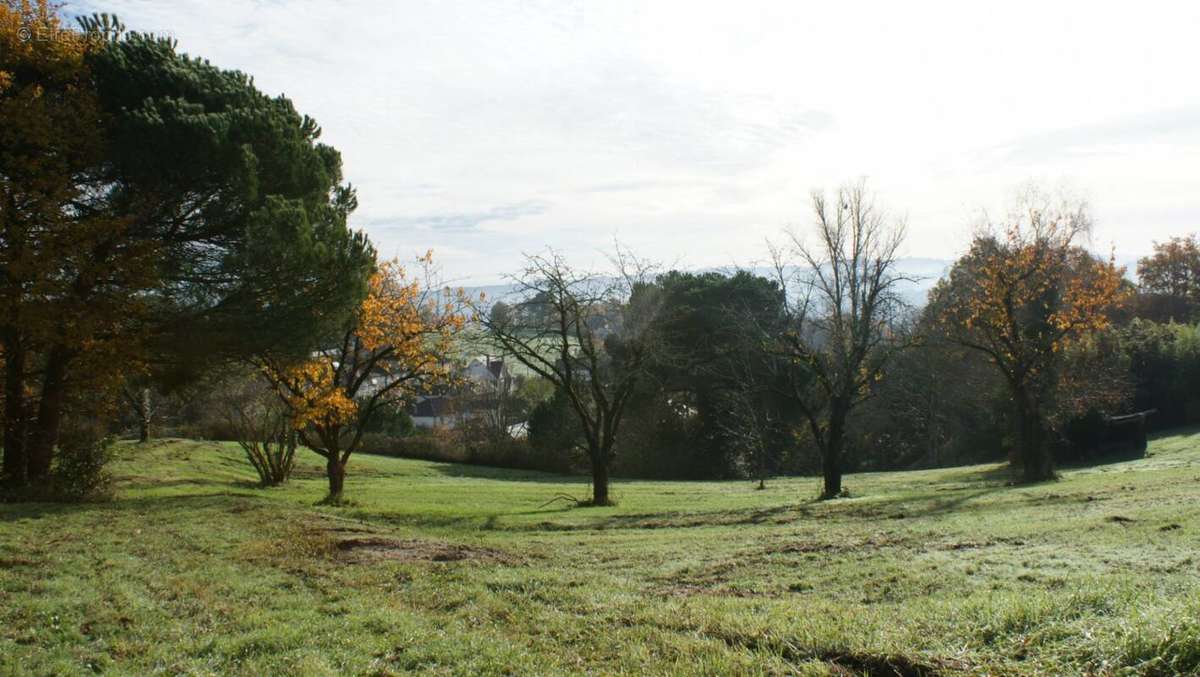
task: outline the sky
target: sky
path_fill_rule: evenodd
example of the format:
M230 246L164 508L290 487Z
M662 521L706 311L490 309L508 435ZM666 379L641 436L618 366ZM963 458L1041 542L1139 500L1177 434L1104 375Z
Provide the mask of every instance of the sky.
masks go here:
M582 267L598 267L615 239L645 258L684 268L754 266L766 259L765 241L811 225L809 194L863 178L889 212L908 224L905 256L949 260L965 251L981 213L1002 214L1018 190L1031 182L1088 200L1095 224L1091 247L1126 263L1150 251L1153 242L1200 229L1200 2L763 2L512 0L89 0L67 4L66 13L116 12L130 29L172 34L183 51L250 74L263 92L286 95L323 126L323 141L341 150L346 177L358 190L360 205L351 224L367 231L383 256L408 258L431 248L449 280L487 285L520 268L523 254L555 248Z

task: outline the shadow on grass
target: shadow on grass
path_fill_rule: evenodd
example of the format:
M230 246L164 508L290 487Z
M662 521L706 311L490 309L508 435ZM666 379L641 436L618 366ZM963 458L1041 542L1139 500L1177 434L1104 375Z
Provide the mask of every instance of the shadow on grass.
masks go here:
M559 474L540 471L503 468L488 466L435 462L434 468L441 474L448 477L482 479L539 483L568 484L586 484L590 482L590 478L584 475L566 474Z
M1191 425L1154 431L1148 434L1148 442L1152 444L1157 441L1170 438L1185 437L1200 435L1200 425Z
M225 491L221 492L132 497L120 497L116 499L105 501L74 503L59 503L37 502L0 504L0 519L38 519L78 513L127 512L156 512L186 509L190 511L210 509L236 513L259 507L248 503L262 502L262 507L280 505L266 496L247 492Z

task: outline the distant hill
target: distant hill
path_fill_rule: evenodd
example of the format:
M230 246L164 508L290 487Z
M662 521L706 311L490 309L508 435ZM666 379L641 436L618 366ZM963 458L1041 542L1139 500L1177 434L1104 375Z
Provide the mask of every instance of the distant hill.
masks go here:
M905 282L902 286L902 295L907 302L916 306L924 305L928 292L941 277L947 273L953 261L941 259L915 257L902 259L898 263L897 270L902 275L915 278L915 282ZM477 297L481 293L485 295L485 305L489 306L497 301L510 301L516 294L518 286L510 284L494 284L463 287L469 296ZM746 269L756 274L774 278L774 271L767 267L753 267ZM733 272L731 268L702 268L691 271L699 273L716 271L726 273Z

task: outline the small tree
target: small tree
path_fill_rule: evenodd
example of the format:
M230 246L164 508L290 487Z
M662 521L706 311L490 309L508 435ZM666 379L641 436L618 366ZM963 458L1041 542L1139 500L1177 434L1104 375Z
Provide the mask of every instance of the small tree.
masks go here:
M832 206L821 192L812 194L812 205L816 220L816 244L810 244L797 234L791 232L787 248L772 248L776 271L787 298L786 328L774 337L775 351L789 362L793 372L790 393L802 412L820 454L823 477L822 498L833 498L842 493L843 455L847 421L851 412L871 395L873 384L880 379L891 358L908 344L898 336L896 321L904 305L897 286L907 279L896 271L898 251L906 231L902 221L891 225L866 192L863 182L840 188Z
M451 383L449 359L455 335L465 324L463 290L453 291L437 283L430 252L418 260L419 275L412 278L396 260L382 264L370 280L368 295L342 332L309 359L295 365L265 355L258 361L288 409L303 443L326 460L330 499L335 500L342 495L347 461L358 448L371 418L381 410L410 402L415 396Z
M721 395L725 403L719 428L734 451L733 459L744 473L758 481L758 489L762 490L776 460L772 441L780 425L780 416L774 400L776 392L771 383L765 380L762 362L768 356L747 352L730 354L708 371L724 382Z
M592 471L592 505L610 505L609 470L614 454L614 446L627 405L639 382L647 376L654 347L654 321L659 307L649 285L649 266L619 249L614 259L616 273L606 276L576 271L557 252L527 257L527 268L512 279L518 290L507 314L478 315L490 341L505 355L509 355L555 386L566 400L580 425Z
M1109 325L1109 314L1123 297L1122 273L1111 261L1100 261L1074 243L1091 228L1086 204L1052 204L1047 197L1031 194L1012 216L1007 228L994 228L976 237L969 252L955 264L950 274L931 291L930 302L950 340L986 355L1002 375L1014 406L1018 440L1017 458L1021 462L1023 482L1035 482L1053 478L1055 473L1045 437L1047 418L1071 373L1063 368L1072 349L1087 337Z

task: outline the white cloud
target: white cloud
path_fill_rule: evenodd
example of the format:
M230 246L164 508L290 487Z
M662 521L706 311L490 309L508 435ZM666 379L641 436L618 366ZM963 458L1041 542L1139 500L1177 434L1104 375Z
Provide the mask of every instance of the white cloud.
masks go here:
M866 175L891 208L909 218L909 254L947 258L965 247L969 221L981 206L994 208L1027 178L1068 179L1090 196L1096 212L1098 248L1113 243L1128 257L1147 251L1150 240L1200 227L1200 96L1192 71L1200 59L1200 5L1144 2L1135 9L1090 2L977 4L967 3L622 2L412 0L408 1L89 0L66 11L116 11L131 28L171 32L185 51L252 73L261 89L285 93L324 126L325 140L343 151L348 178L359 188L361 205L354 222L369 231L384 253L406 255L433 247L453 276L487 282L518 266L521 252L556 246L591 262L615 234L651 257L701 267L761 258L763 238L790 224L805 224L807 191Z

